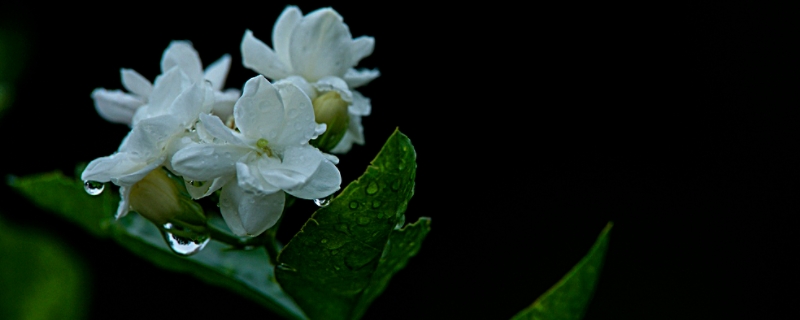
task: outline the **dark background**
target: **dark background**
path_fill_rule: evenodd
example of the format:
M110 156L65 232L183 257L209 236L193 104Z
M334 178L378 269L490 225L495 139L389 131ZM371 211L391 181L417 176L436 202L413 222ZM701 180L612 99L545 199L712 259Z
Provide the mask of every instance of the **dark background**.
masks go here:
M364 319L508 319L559 280L587 251L606 222L614 221L606 264L585 319L644 319L773 318L787 314L794 300L797 248L794 239L800 187L796 34L791 34L790 10L743 3L647 5L568 4L521 7L500 3L434 8L431 3L316 3L298 3L304 14L326 5L338 10L354 36L369 35L376 39L375 51L357 66L380 69L382 76L358 90L372 100L373 114L363 118L367 143L339 158L345 183L359 176L396 126L409 137L416 148L418 167L415 194L406 213L408 222L424 216L432 217L432 230L418 254L373 304ZM159 73L160 56L171 40L191 40L206 66L228 52L234 59L226 86L239 88L256 73L242 66L239 45L246 28L269 44L273 23L287 3L262 2L258 5L226 3L191 8L144 4L103 7L47 6L53 14L43 15L39 4L0 5L0 25L28 37L23 72L17 82L15 103L0 121L4 174L24 175L55 170L71 174L76 164L113 153L128 127L107 123L95 113L90 94L94 88L121 89L119 68L132 68L151 80ZM4 185L3 200L19 208L4 218L54 233L86 259L93 278L90 319L127 318L187 319L214 316L271 318L271 313L250 301L187 276L160 270L109 241L99 241L79 229L18 200ZM307 217L286 217L281 233L296 231Z

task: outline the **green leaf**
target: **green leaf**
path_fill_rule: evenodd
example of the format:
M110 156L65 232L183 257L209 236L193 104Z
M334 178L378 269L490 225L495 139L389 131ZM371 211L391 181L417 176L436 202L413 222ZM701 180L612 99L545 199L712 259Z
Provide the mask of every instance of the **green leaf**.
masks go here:
M298 233L286 245L278 257L277 279L286 292L290 294L311 319L358 319L364 312L371 301L382 292L390 277L405 265L408 260L416 253L422 240L429 230L428 218L403 230L395 229L404 222L404 213L413 194L416 169L415 151L407 136L395 130L366 171L359 179L351 183L325 207L318 209Z
M38 230L16 227L0 219L0 319L37 320L57 319L61 320L84 319L88 314L89 276L84 265L71 249L56 239Z
M42 173L21 178L13 176L8 176L8 184L39 207L48 211L53 212L70 221L77 224L96 236L106 238L109 234L109 226L113 220L113 215L116 211L120 199L111 192L104 192L97 196L91 196L84 190L83 183L65 176L61 172Z
M307 319L302 311L280 287L274 278L274 266L270 264L266 251L263 247L250 250L233 250L221 242L210 241L202 251L189 257L175 255L166 245L160 230L156 226L137 214L129 214L114 224L114 239L132 252L164 269L190 274L210 284L227 288L261 304L286 318L295 319Z
M363 315L372 301L380 295L386 287L391 277L396 273L405 267L410 257L415 256L420 249L422 241L430 230L430 218L422 217L417 222L408 225L401 229L391 232L389 240L376 270L371 279L370 284L364 291L355 310L352 318L357 319Z
M89 196L83 188L83 182L64 176L60 171L23 177L9 177L9 185L15 189L39 207L57 214L93 233L102 237L111 237L121 245L143 258L163 268L177 272L188 273L210 284L228 288L265 306L283 317L293 319L307 319L302 311L280 287L274 277L274 270L263 248L248 250L229 250L222 242L210 241L202 251L189 257L178 256L168 248L158 228L134 212L118 220L112 219L120 199L116 193L106 191L97 196Z
M614 223L609 222L603 230L587 255L578 262L563 278L528 307L512 317L512 320L526 319L547 320L573 320L582 319L593 294L601 271L609 241L609 233Z

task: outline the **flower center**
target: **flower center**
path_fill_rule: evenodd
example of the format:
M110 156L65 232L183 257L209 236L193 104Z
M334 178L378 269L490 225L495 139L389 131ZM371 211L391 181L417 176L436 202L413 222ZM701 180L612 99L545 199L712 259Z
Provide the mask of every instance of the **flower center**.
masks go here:
M269 143L267 139L261 138L256 142L256 147L260 150L267 154L268 158L273 156L272 151L268 146Z

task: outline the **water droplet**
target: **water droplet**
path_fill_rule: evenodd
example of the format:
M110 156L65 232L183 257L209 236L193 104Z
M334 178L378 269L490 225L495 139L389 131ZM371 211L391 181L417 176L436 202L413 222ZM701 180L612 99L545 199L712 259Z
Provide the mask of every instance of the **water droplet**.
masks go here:
M405 169L405 161L401 161L398 167L401 171Z
M294 268L284 263L282 263L278 265L277 268L281 270L286 271L296 272L297 270Z
M313 200L315 204L319 207L325 207L329 205L331 201L330 198L318 198L320 199L315 199Z
M397 191L398 190L400 186L400 182L398 181L394 181L392 185L391 184L391 188L393 191Z
M355 209L358 208L358 203L355 201L351 201L349 205L349 206L351 209Z
M84 181L84 187L86 192L90 195L95 196L100 194L104 191L105 184L97 181Z
M368 186L366 190L367 194L370 195L374 195L378 190L378 186L376 182L372 181Z
M323 239L322 238L321 243L323 243L323 244L328 242L327 239Z
M373 208L377 208L381 206L381 202L379 200L375 200L372 204L372 205Z
M211 239L207 234L200 234L175 228L171 223L166 223L161 231L162 235L168 246L174 253L184 256L192 255L202 250ZM172 232L169 230L175 230Z
M210 237L206 237L203 239L199 239L193 240L189 238L181 237L168 232L164 232L165 238L169 246L172 250L174 252L181 255L188 256L196 253L202 250L205 246L210 240Z
M189 181L189 184L194 187L201 187L203 186L205 182L203 181Z
M365 216L360 216L357 221L359 225L365 225L369 224L371 219L370 218Z

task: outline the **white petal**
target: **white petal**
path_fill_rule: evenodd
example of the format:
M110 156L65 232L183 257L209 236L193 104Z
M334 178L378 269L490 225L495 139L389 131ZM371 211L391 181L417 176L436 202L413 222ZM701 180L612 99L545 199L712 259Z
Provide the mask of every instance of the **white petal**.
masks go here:
M353 142L352 134L346 131L342 138L336 146L330 150L331 153L340 154L344 154L348 152L352 148Z
M323 157L335 165L339 163L339 158L334 155L326 153L323 153Z
M207 67L204 72L204 79L205 79L211 82L212 87L215 91L219 91L223 89L230 68L231 62L231 56L228 54L224 54L222 57Z
M137 72L135 70L122 68L121 71L122 84L124 88L133 93L145 99L150 95L153 89L153 84L148 80Z
M173 68L160 75L156 78L154 88L148 102L148 114L144 117L150 117L166 113L168 108L182 92L185 87L190 83L186 75L179 68Z
M133 116L138 108L140 108L144 103L141 99L135 96L125 93L120 90L115 90L111 91L101 88L96 88L91 95L95 103L95 107L99 115L110 122L131 125Z
M236 176L234 175L232 176L223 176L213 180L212 184L211 185L207 191L202 197L205 197L213 193L218 190L222 187L233 181L233 184L237 183L235 182Z
M176 124L170 116L159 116L139 121L126 136L120 146L118 151L136 155L143 159L155 158L166 145L166 141L176 132L175 128Z
M292 73L291 67L281 62L277 54L264 43L253 36L252 32L248 29L245 33L240 48L244 66L257 72L273 80L285 78Z
M255 236L259 235L271 227L274 226L282 214L285 200L285 194L281 191L269 194L251 193L237 187L235 183L231 183L222 188L220 199L220 209L224 219L233 233L239 236Z
M272 38L273 47L279 59L287 66L291 66L291 60L289 51L291 34L296 26L302 18L302 13L297 6L287 6L276 21L273 29Z
M273 83L275 85L281 82L289 82L295 85L299 88L312 100L317 97L317 92L313 85L300 76L293 75L286 78L280 80Z
M354 90L350 92L352 92L353 98L352 104L348 106L348 113L352 115L363 116L368 116L371 112L371 100L358 92Z
M308 178L304 184L290 190L284 190L288 193L296 197L303 199L315 199L325 197L340 189L341 181L341 176L337 167L332 163L328 161L323 161L317 168L313 175Z
M227 119L233 115L233 108L236 102L241 95L240 91L236 89L229 89L223 92L215 91L214 94L214 104L212 109L212 113L222 119Z
M91 161L84 170L81 175L81 179L84 181L110 182L113 177L124 175L130 172L133 172L145 166L142 160L133 155L126 153L116 153L112 155L98 158Z
M131 186L140 180L154 169L161 165L161 162L157 161L148 162L134 155L126 153L117 153L110 156L98 158L89 163L83 173L81 178L84 180L105 182L109 181L119 186Z
M363 145L365 141L363 131L363 127L361 124L361 117L356 115L350 114L350 121L348 129L343 136L339 143L335 147L330 150L331 153L339 154L343 154L348 152L351 148L354 142L360 145Z
M179 150L173 155L171 164L174 171L188 180L201 181L210 181L223 176L233 176L236 172L236 162L247 153L249 149L238 146L226 144L222 145L218 144L192 144Z
M327 128L327 124L323 123L319 124L317 124L314 134L311 138L312 139L316 139L317 137L325 132Z
M307 144L312 137L316 136L317 124L315 121L313 106L310 99L296 86L289 83L277 83L275 86L278 90L284 106L285 114L283 128L276 140L276 143L285 146L297 146Z
M258 166L264 166L269 167L278 165L279 161L273 158L263 156L256 158L260 160L256 161L238 162L236 165L236 174L239 187L252 192L269 193L277 192L281 189L269 181L265 180L260 171Z
M351 67L357 65L360 60L367 56L371 55L374 49L375 41L373 37L366 36L362 36L353 40L351 44L350 53L351 62L350 60Z
M352 141L360 145L363 145L365 141L363 131L363 127L361 123L361 116L350 115L350 121L347 133L352 134Z
M198 129L202 129L205 133L218 140L216 143L227 143L240 146L247 146L242 140L241 135L232 130L222 123L221 119L215 116L206 114L200 114L200 124L198 125Z
M352 38L348 28L343 22L342 18L337 12L330 8L323 8L314 11L305 16L296 27L291 36L290 49L290 54L292 58L292 69L296 74L300 74L309 81L314 82L325 76L343 76L348 69L352 67L350 55L352 42Z
M210 113L213 107L214 99L213 90L207 82L199 82L193 84L181 92L167 109L168 113L175 117L176 121L180 123L180 127L187 128L191 126L201 113Z
M356 88L366 84L370 82L376 78L380 75L379 71L375 69L361 69L357 70L353 68L348 69L343 78L346 81L350 88Z
M166 72L173 67L177 66L194 82L203 81L203 75L202 64L198 53L192 46L190 42L186 41L172 41L162 56L161 65L161 71Z
M284 124L284 114L283 103L278 95L278 90L263 77L259 75L248 80L244 86L242 97L236 103L234 107L234 116L236 125L240 130L244 136L255 139L264 138L271 142L277 138L280 129Z
M270 183L284 190L289 190L300 186L306 183L310 176L313 175L320 163L326 162L321 152L317 149L309 146L303 147L295 147L287 149L283 155L283 159L279 164L267 165L263 162L259 162L258 169L262 177Z
M227 175L217 178L213 179L210 183L207 181L202 181L202 184L198 186L192 185L200 180L193 181L184 180L184 184L187 190L193 199L199 199L207 196L213 193L231 181L235 179L235 175Z
M121 197L116 214L115 215L115 220L126 216L130 209L130 199L131 187L122 186L118 189Z
M351 92L348 88L347 83L339 77L331 76L326 76L314 83L314 86L319 92L336 91L345 102L352 103L353 97Z

